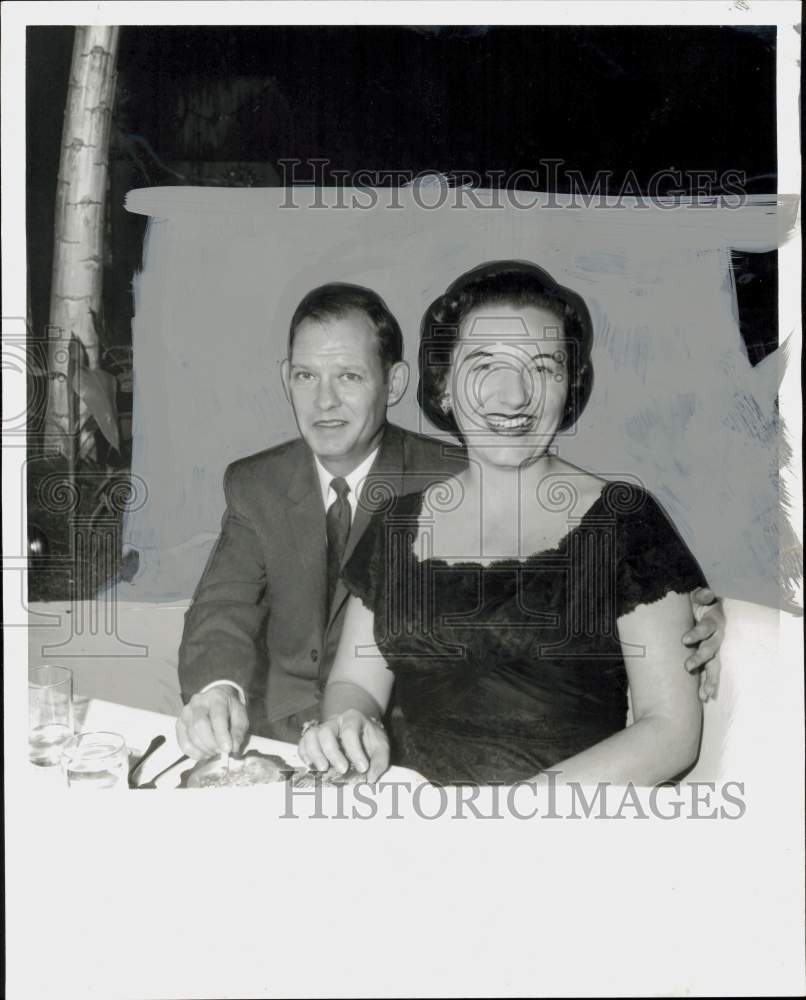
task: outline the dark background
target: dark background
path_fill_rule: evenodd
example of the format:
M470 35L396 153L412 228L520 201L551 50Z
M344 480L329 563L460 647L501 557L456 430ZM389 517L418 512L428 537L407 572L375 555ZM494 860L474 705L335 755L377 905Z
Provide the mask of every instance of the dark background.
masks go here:
M746 192L776 192L775 28L706 27L122 27L112 145L105 261L103 335L108 345L131 345L131 276L139 266L145 220L122 210L124 195L131 188L165 184L276 185L284 182L280 159L328 159L326 181L340 183L357 171L515 172L537 170L551 188L543 159L560 158L590 186L599 170L612 171L611 191L617 191L630 169L645 192L653 173L667 169L744 173ZM33 336L41 337L48 319L56 175L73 37L72 27L31 27L27 39L27 227ZM753 364L776 346L776 255L744 255L736 261L742 333ZM562 172L556 190L569 189Z

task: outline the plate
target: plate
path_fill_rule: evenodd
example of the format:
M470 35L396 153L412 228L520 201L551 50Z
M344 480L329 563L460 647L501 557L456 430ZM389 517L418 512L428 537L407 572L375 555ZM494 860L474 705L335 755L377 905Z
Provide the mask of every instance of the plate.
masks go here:
M179 788L205 788L246 787L279 783L289 780L296 773L294 768L278 755L266 754L253 749L242 755L219 756L197 762L181 774Z
M351 768L343 774L331 767L327 772L318 772L305 769L298 769L292 777L292 783L295 787L304 788L316 787L318 785L323 787L356 785L366 781L365 775Z

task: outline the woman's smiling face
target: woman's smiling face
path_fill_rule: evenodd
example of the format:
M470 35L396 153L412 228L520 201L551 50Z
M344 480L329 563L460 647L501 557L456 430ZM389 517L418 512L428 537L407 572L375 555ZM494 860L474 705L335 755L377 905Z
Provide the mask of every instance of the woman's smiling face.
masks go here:
M477 308L469 313L461 323L459 341L455 349L449 382L453 415L470 453L483 463L506 467L520 467L544 455L562 420L568 392L568 363L562 320L550 310L533 306L517 307L499 304Z

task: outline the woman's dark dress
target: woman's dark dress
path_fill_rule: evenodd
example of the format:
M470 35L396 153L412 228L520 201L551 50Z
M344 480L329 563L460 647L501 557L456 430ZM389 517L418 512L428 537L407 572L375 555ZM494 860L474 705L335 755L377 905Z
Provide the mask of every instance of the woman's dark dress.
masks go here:
M641 604L652 603L671 591L685 593L706 583L697 563L660 507L647 492L625 482L612 482L555 548L524 559L508 559L486 564L416 558L413 549L425 496L422 492L394 499L389 509L374 516L343 573L349 588L375 615L375 641L395 676L395 699L404 719L394 763L413 768L435 783L510 783L528 778L625 728L628 683L615 620ZM423 533L428 533L427 517L423 517Z

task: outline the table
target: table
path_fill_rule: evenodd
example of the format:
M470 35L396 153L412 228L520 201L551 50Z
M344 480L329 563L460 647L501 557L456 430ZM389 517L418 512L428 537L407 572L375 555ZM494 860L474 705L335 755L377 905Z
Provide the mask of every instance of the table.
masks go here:
M146 782L184 754L176 739L174 716L130 707L98 699L90 699L86 712L80 723L82 731L106 730L122 734L130 750L138 755L143 753L153 738L158 735L166 735L166 741L146 762L138 775L138 783ZM266 754L278 755L294 767L301 766L295 745L251 735L244 750L254 749ZM158 780L157 787L163 789L176 788L181 773L193 764L186 760Z
M165 735L166 741L145 763L137 777L138 783L145 783L181 757L183 753L176 740L174 716L142 709L94 698L90 699L78 697L74 699L76 732L107 731L122 735L131 754L139 757L156 735ZM282 757L292 767L303 767L294 744L251 735L243 751L253 750ZM163 790L176 788L183 771L193 765L186 759L158 779L157 788ZM31 765L31 769L38 784L60 784L62 780L59 767L44 768ZM414 772L404 768L392 767L384 774L387 781L422 782L422 778Z

